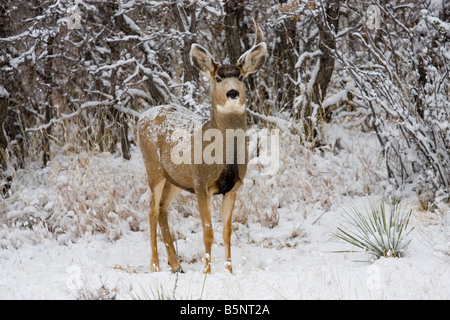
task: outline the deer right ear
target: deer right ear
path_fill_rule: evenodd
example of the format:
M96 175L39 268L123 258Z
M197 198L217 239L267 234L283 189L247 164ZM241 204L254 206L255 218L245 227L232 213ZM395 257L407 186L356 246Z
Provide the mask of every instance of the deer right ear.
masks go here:
M243 54L237 61L236 66L241 69L242 73L241 76L244 78L253 73L257 72L262 66L264 64L267 53L267 46L265 42L262 42L257 45L255 45L250 49Z
M192 44L190 53L191 63L197 67L200 71L209 77L211 77L218 65L212 56L206 49L201 46L197 44Z

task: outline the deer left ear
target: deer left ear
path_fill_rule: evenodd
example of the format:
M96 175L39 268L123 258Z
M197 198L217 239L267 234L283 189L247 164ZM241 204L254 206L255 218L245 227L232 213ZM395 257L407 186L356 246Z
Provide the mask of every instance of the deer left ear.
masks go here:
M241 70L243 78L247 77L249 75L258 71L262 66L264 64L267 53L267 46L265 42L262 42L254 46L243 54L241 56L237 61L236 66Z
M212 56L206 49L201 46L197 44L192 44L190 54L192 64L196 66L199 70L209 77L211 77L218 65Z

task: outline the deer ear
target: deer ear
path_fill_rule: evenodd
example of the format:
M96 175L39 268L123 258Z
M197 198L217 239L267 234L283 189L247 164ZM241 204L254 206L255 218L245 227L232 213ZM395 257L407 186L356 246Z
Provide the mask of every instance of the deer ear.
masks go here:
M243 54L241 56L237 61L236 66L241 70L243 78L244 78L251 74L257 72L261 68L264 63L267 52L267 46L265 42L262 42L254 46Z
M197 44L192 44L190 53L191 63L195 66L202 72L209 77L211 77L218 65L212 56L206 49L201 46Z

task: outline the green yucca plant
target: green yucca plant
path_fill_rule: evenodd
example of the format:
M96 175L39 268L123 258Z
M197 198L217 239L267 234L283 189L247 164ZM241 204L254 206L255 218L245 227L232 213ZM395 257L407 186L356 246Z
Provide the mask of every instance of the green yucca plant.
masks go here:
M342 226L337 229L336 236L344 241L365 251L377 258L383 257L401 257L411 240L407 239L408 234L411 232L412 228L408 229L408 225L412 210L403 210L398 203L390 205L387 210L384 198L382 198L380 204L376 205L373 201L370 201L370 212L361 212L353 204L349 210L345 209L344 217L351 226L350 228Z

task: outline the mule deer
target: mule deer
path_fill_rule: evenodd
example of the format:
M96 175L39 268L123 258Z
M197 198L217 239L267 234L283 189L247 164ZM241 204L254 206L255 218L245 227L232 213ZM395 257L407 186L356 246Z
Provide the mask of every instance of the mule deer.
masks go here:
M261 34L261 42L257 43L258 31L255 23L255 40L252 48L245 52L234 65L219 65L205 48L197 44L193 44L190 51L192 63L209 78L212 88L212 102L210 120L195 129L200 119L186 108L174 105L165 105L151 108L142 114L138 123L139 143L146 169L148 182L152 192L149 217L151 246L152 250L151 272L160 271L157 247L157 223L159 223L163 239L168 255L168 261L173 272L182 270L177 258L168 224L168 204L184 189L196 194L203 231L203 239L205 248L204 273L211 273L211 248L213 241L210 201L212 195L223 194L222 210L223 234L225 248L226 268L232 273L230 244L232 215L237 191L243 183L247 168L247 149L244 136L243 149L234 148L232 157L227 157L225 147L236 138L227 136L227 129L246 131L246 95L243 80L249 75L258 71L265 61L267 48L262 30L258 27ZM207 145L203 140L198 144L195 139L196 131L203 137L210 130L214 130L222 135L222 150L215 150L221 161L192 161L197 154L202 154ZM188 148L191 161L173 162L173 151L179 141L176 133L177 129L188 134ZM201 151L195 149L195 143ZM238 162L239 157L244 160Z

